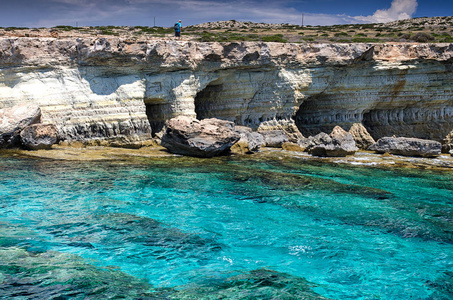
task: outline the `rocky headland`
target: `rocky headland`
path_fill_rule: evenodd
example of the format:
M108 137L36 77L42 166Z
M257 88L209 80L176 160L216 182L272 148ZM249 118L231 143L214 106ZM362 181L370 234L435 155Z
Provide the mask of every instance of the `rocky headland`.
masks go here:
M406 43L384 44L305 44L250 42L213 43L203 42L163 40L139 41L121 38L52 38L0 37L0 110L26 103L36 105L41 111L41 123L55 125L60 142L102 143L130 147L137 147L154 137L161 137L165 122L177 116L186 116L199 119L217 118L258 131L266 131L297 128L304 137L313 136L322 132L330 133L336 125L347 131L355 124L362 124L375 140L392 135L443 142L444 153L451 150L448 137L453 128L453 44L426 44Z

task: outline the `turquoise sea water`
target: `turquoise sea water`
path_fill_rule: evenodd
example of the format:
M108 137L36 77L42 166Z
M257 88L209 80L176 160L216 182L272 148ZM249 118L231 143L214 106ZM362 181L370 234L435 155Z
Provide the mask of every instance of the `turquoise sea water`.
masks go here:
M258 159L253 156L206 159L176 157L109 162L71 162L3 156L0 161L0 299L333 299L453 299L453 172L409 169L386 169L323 163L295 158L282 159Z

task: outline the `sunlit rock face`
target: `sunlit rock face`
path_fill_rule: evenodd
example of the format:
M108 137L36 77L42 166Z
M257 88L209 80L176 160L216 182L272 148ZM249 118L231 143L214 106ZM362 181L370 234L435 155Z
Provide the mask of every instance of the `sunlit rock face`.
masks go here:
M203 119L213 117L227 120L256 129L270 123L296 124L304 136L314 135L322 131L329 132L338 124L347 130L354 123L362 123L374 138L393 135L442 140L453 128L453 46L449 44L407 44L385 45L357 44L287 44L254 42L234 43L203 43L179 41L153 41L142 43L118 38L94 39L0 38L0 109L25 102L36 104L42 109L42 123L52 123L57 126L61 140L78 140L126 138L132 141L147 139L161 130L166 120L182 115Z
M317 134L319 130L328 132L336 125L340 125L348 129L353 123L362 123L374 138L379 138L388 135L405 136L441 140L446 136L453 126L453 100L452 96L453 78L451 62L437 61L396 61L375 61L348 66L337 70L329 68L319 69L313 75L314 82L296 117L296 122L304 135Z

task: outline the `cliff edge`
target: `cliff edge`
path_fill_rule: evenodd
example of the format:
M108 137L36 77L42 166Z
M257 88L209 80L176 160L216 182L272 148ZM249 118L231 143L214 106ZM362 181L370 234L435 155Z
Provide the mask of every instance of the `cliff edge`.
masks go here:
M227 43L158 40L143 42L119 38L0 38L0 109L26 102L38 105L42 110L42 122L56 124L61 140L119 139L138 140L146 139L160 131L165 121L180 114L200 119L216 117L254 128L294 122L305 136L323 131L330 132L336 124L348 129L354 123L362 123L375 138L392 135L441 140L453 129L453 44L290 44L255 42Z

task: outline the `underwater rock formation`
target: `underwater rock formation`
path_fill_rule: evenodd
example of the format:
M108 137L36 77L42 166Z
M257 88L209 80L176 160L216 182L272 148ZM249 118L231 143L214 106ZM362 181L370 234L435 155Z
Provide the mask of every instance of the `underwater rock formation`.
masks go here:
M134 141L146 140L161 131L166 121L181 115L202 119L215 117L256 129L268 122L295 123L304 136L330 131L337 125L348 128L355 123L362 123L374 139L394 135L430 139L441 141L453 128L453 74L452 70L453 44L287 44L256 42L210 43L162 40L145 43L121 38L0 38L0 108L7 108L25 102L40 106L44 123L56 124L62 141L128 138Z

